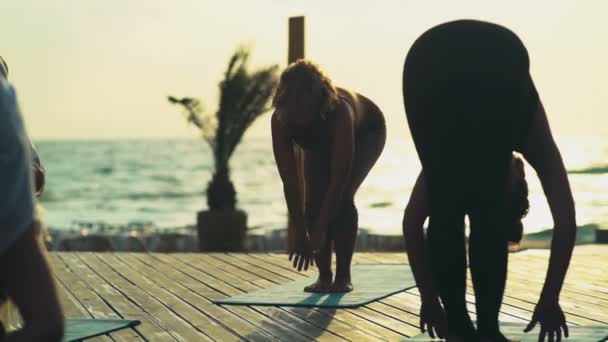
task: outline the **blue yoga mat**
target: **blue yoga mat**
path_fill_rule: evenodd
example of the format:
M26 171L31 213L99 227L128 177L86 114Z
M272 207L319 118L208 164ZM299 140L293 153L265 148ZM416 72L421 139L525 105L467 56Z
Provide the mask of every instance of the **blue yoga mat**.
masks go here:
M590 342L605 341L608 336L608 326L579 326L569 325L569 338L565 339L562 335L562 341L566 342L570 341L575 342ZM539 324L531 331L525 334L523 331L527 324L521 323L500 323L501 332L512 341L530 342L534 342L538 341L540 329ZM427 334L420 334L418 335L405 340L406 341L429 342L444 341L440 339L433 339Z
M130 328L139 325L140 321L130 320L109 320L87 319L67 319L66 321L65 332L63 340L65 342L82 341L86 339L95 337L126 328Z
M254 292L244 294L213 302L217 304L234 305L277 306L335 308L353 308L365 305L405 290L415 287L415 281L409 266L405 264L354 264L351 269L352 281L354 288L352 292L344 294L308 293L302 291L304 287L315 282L318 276L314 276Z

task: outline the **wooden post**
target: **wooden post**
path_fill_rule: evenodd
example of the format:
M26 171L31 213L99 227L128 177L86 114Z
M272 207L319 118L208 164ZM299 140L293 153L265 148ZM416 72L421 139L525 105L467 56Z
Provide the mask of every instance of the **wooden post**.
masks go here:
M304 19L303 15L298 17L289 17L289 26L288 65L300 59L305 58L305 32ZM304 185L303 158L303 151L298 146L294 145L294 152L299 182L298 181L303 206L305 202ZM295 227L289 217L288 219L287 242L287 248L288 252L292 252L295 247Z
M305 58L305 33L304 18L305 17L301 16L289 18L289 36L288 59L288 64L292 63L299 59Z

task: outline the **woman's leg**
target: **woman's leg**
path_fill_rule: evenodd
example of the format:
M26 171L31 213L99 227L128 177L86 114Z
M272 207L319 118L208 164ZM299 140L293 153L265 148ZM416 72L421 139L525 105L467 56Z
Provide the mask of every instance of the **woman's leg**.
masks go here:
M356 193L373 166L381 154L385 144L386 136L386 129L383 124L379 129L371 131L358 137L355 142L355 155L351 172L351 179L342 199L342 205L336 218L330 229L335 241L336 259L336 277L332 289L333 292L348 292L352 290L350 267L355 246L358 227L358 214L354 199Z
M334 238L336 257L336 276L332 288L332 292L350 292L353 288L351 280L350 266L356 241L358 226L358 213L354 203L354 199L351 197L343 200L343 205L338 216L330 228L331 234Z
M508 256L508 243L505 235L504 220L500 220L501 207L497 206L493 209L486 208L473 211L470 215L471 231L469 242L469 250L471 274L475 291L478 322L478 329L481 336L493 338L500 336L499 331L498 317L504 291L506 280Z
M466 281L466 253L464 223L464 211L457 201L450 201L439 206L435 202L435 208L431 208L431 213L427 235L427 240L432 268L436 286L447 314L448 322L448 335L452 337L465 337L475 335L474 327L468 314L465 297Z
M305 151L304 156L305 199L305 211L308 227L313 223L318 216L325 192L329 183L329 166L327 158L311 152ZM331 270L332 244L331 236L327 236L326 243L315 258L315 262L319 270L319 276L316 282L304 288L305 292L327 292L331 290L333 274Z

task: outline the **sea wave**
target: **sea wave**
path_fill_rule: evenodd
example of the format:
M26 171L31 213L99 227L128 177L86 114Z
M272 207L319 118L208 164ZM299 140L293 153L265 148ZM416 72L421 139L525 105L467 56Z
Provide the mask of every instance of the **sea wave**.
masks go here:
M384 201L382 202L376 202L369 205L370 208L383 208L388 207L394 204L393 203L393 202Z
M112 174L114 170L115 169L111 166L102 166L95 169L95 173L105 175Z
M198 140L160 141L38 142L37 148L45 164L48 183L40 201L47 210L45 220L50 227L69 227L73 219L103 220L109 222L125 222L144 219L154 221L160 227L177 227L193 223L197 211L206 208L205 190L213 168L213 159L206 145ZM387 145L382 158L362 188L357 200L361 207L360 224L375 234L400 234L403 205L407 200L412 185L419 172L419 165L413 146L394 143ZM277 175L269 137L261 139L246 138L231 160L232 179L238 192L238 206L248 212L248 224L258 227L264 233L283 226L286 220L286 208L280 179ZM601 180L608 171L608 138L599 142L583 140L585 150L574 148L563 153L572 173L571 185L577 202L578 220L583 223L598 222L603 230L608 228L608 207L605 196L608 192L608 183ZM530 198L533 203L533 217L526 221L526 233L550 227L550 209L543 203L537 210L536 199L542 197L542 189L536 179L530 178ZM540 236L550 242L551 230Z
M137 200L158 199L173 199L184 198L199 197L203 195L203 192L191 192L168 191L164 192L151 192L131 193L123 197L123 198L131 200Z
M597 231L601 227L597 224L591 224L587 224L577 227L576 242L577 244L586 243L592 243L596 242L596 235ZM551 241L553 234L553 229L546 229L541 231L533 233L526 234L523 240L532 241Z
M601 174L607 174L608 172L608 165L601 165L599 166L593 166L591 167L574 170L569 170L568 173L571 174L596 174L594 175Z
M199 197L203 198L204 194L204 191L192 192L170 191L162 191L160 192L139 192L120 194L106 194L93 198L89 195L86 195L88 201L94 201L102 199L105 201L124 200L130 200L135 201L146 200L169 199L178 199ZM66 192L61 195L49 192L44 194L41 198L41 203L57 202L69 200L82 200L82 196L81 192L76 191L72 192Z

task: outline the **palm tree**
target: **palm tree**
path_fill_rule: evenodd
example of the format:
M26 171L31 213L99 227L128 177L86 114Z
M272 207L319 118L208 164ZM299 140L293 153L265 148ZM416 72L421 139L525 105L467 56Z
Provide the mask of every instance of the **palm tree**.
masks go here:
M278 80L278 66L274 65L253 71L248 70L249 50L241 46L231 57L223 79L220 83L220 96L218 110L214 113L205 110L200 100L188 97L180 99L172 96L167 97L170 103L182 105L188 121L200 129L203 137L211 148L214 160L214 169L212 178L208 185L207 192L207 202L210 211L225 210L234 210L236 205L236 192L230 177L229 161L248 127L260 116L270 110L267 103Z

